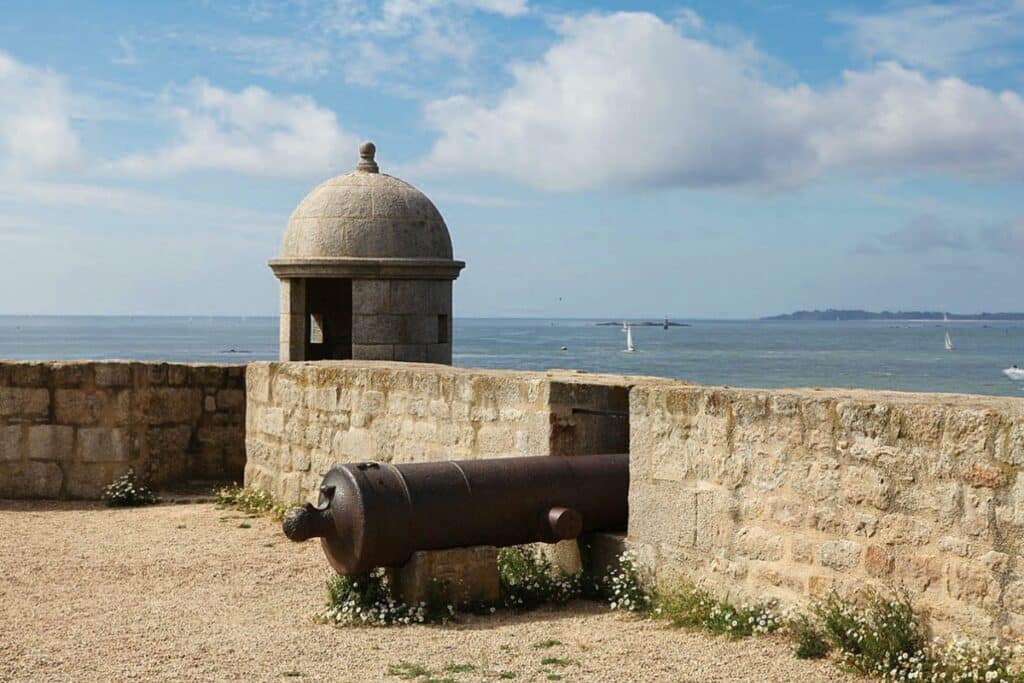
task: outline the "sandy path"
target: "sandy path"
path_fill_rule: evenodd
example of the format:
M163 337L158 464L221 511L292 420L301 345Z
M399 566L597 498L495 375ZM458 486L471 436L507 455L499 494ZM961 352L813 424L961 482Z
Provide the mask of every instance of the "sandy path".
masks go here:
M0 680L159 680L334 681L401 680L388 670L403 661L430 669L437 678L459 681L510 680L623 681L853 681L829 664L794 660L785 641L768 638L738 641L669 629L580 602L563 609L487 617L466 617L460 624L381 629L340 629L313 623L311 616L321 605L328 571L317 544L290 544L269 519L251 519L204 504L113 510L92 504L0 501ZM473 665L473 672L444 673L448 665ZM547 649L534 646L547 640L561 641ZM559 664L541 664L546 657L558 658Z

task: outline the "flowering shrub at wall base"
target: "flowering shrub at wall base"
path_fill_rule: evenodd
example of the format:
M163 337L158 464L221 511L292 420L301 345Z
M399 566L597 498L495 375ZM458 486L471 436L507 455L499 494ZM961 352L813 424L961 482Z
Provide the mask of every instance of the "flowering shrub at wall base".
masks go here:
M336 576L328 581L328 597L327 606L318 616L321 621L338 625L356 625L385 626L401 624L428 623L428 612L426 603L414 606L408 606L393 594L392 586L386 570L378 567L365 575L356 577Z
M672 625L679 627L703 628L715 633L737 638L768 634L779 630L786 621L786 615L779 611L775 602L734 605L730 601L717 599L708 592L689 584L685 584L679 588L654 600L652 614L657 617L668 619Z
M567 575L557 570L549 560L530 546L514 546L499 549L497 558L500 602L505 607L515 610L529 610L545 604L563 604L581 595L583 575Z
M236 486L227 486L216 490L217 505L221 508L232 508L247 514L258 515L268 514L276 520L282 520L288 506L278 501L267 491L254 488L244 488Z
M138 482L134 470L130 468L127 472L114 480L104 491L103 497L109 507L129 507L150 505L158 502L157 496L149 489Z
M610 568L608 573L601 583L609 603L609 607L613 610L640 612L648 610L651 605L651 596L642 588L638 560L637 556L632 551L625 551L618 557L614 566Z
M897 592L891 599L873 592L863 593L857 601L845 599L833 592L811 607L811 615L804 615L802 630L814 630L830 646L838 650L841 661L855 670L888 681L922 681L948 683L996 682L1003 683L1024 683L1024 674L1019 657L1010 649L995 645L973 644L963 641L946 644L936 641L928 642L907 592ZM811 636L804 632L798 642L798 657L801 642Z

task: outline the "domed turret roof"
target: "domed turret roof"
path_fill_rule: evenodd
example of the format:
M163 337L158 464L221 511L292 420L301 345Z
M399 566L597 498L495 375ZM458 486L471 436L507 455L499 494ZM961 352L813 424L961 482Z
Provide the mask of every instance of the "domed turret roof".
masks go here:
M278 276L325 275L346 276L344 270L365 269L373 262L385 262L390 267L428 267L448 269L455 267L453 278L465 264L453 260L452 243L445 223L440 213L427 196L406 182L380 172L374 158L376 148L370 141L360 145L360 161L355 171L328 180L317 187L304 198L291 216L285 232L279 257L269 263ZM301 273L309 268L319 269L319 273Z
M450 237L442 216L428 197L411 185L397 178L379 172L374 160L375 148L372 143L364 143L359 150L362 158L356 171L327 180L307 195L293 213L286 229L280 254L281 258L429 258L452 259L452 248Z

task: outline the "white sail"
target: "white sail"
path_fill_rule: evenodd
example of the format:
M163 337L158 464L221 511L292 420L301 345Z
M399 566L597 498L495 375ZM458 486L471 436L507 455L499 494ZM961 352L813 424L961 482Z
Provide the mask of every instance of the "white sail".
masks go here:
M946 322L948 322L949 321L947 313L944 313L943 321Z
M948 332L945 335L944 346L947 351L952 350L955 348Z
M634 352L635 348L633 342L631 331L631 326L627 324L624 324L624 327L626 335L626 352Z

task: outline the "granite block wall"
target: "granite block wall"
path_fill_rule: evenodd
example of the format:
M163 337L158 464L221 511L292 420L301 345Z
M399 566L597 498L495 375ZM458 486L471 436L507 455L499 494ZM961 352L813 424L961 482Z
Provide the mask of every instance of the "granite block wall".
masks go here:
M162 363L69 361L65 362L0 362L0 498L98 498L107 484L130 467L153 487L164 488L189 479L241 480L244 468L245 368L240 365L195 365Z
M763 391L691 386L636 386L630 394L630 540L650 576L663 588L685 579L738 599L776 597L784 603L800 603L834 588L847 594L861 587L907 587L938 632L1024 640L1024 476L1024 399L851 391L781 390Z

